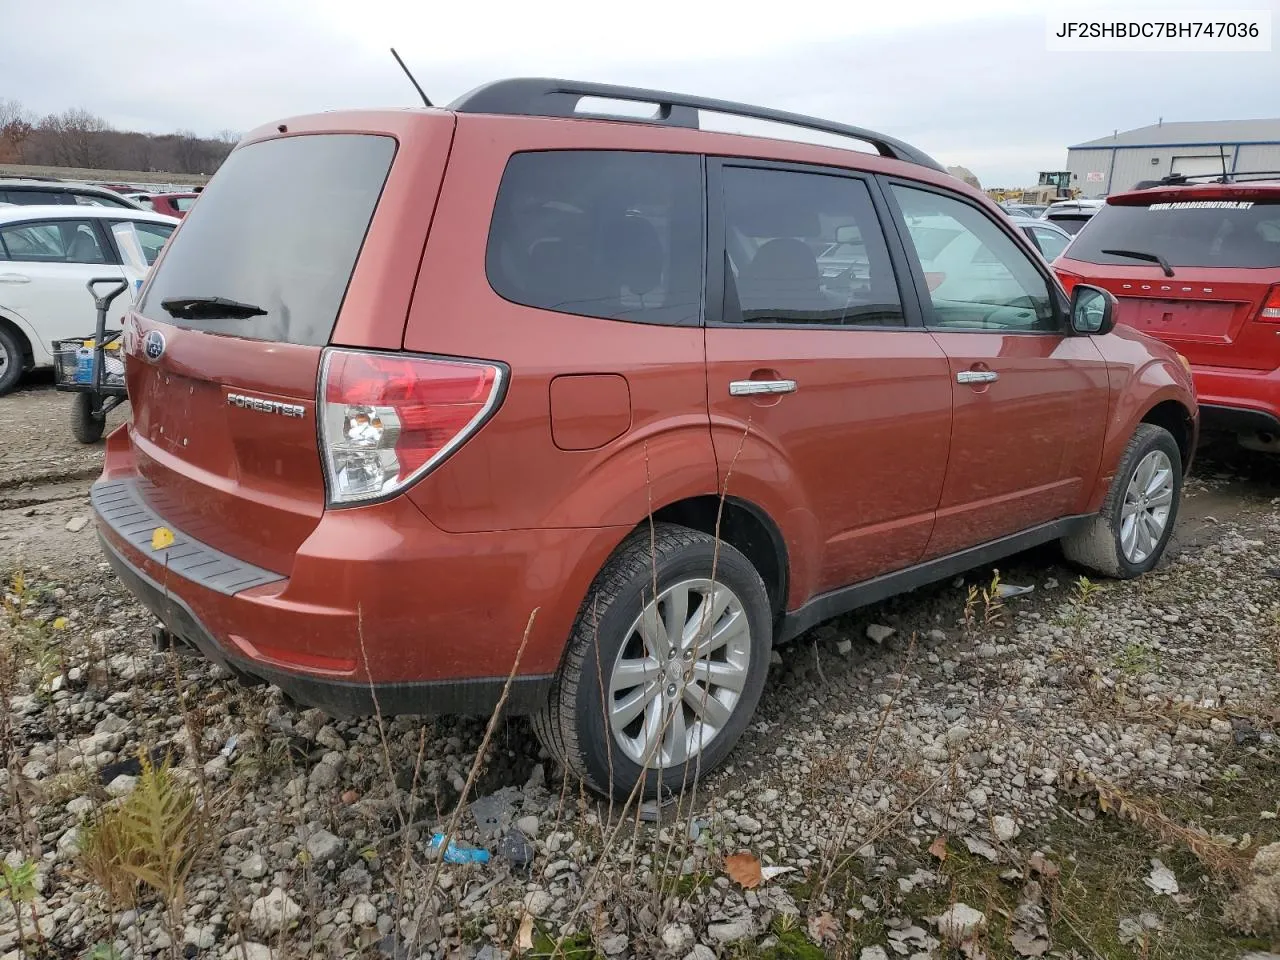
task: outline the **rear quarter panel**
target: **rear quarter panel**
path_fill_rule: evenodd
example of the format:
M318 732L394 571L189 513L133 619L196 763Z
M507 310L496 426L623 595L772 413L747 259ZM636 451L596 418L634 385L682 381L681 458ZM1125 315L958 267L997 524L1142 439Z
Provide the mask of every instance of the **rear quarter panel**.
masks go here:
M1097 512L1104 500L1125 448L1137 427L1152 409L1169 400L1177 403L1198 423L1198 408L1195 390L1191 376L1172 349L1156 340L1126 326L1118 326L1111 334L1094 339L1107 361L1111 399L1098 479L1087 504L1087 512Z

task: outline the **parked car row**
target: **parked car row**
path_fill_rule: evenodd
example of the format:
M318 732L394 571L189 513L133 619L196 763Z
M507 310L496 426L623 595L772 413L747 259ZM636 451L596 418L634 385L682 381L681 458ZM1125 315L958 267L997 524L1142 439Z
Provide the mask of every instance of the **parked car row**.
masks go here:
M530 714L547 751L598 791L659 797L716 768L747 726L766 682L771 648L844 611L1055 539L1077 565L1114 578L1140 575L1158 563L1173 528L1199 425L1191 374L1175 350L1115 321L1116 296L1081 281L1067 294L1046 261L1044 240L914 147L872 131L725 101L566 81L512 80L484 86L443 109L337 112L276 121L247 135L227 158L158 260L123 328L132 420L111 434L92 500L108 561L171 634L247 681L272 681L296 700L339 713L509 712ZM875 154L698 129L700 109L807 127L872 145ZM574 116L585 97L654 104L651 120Z

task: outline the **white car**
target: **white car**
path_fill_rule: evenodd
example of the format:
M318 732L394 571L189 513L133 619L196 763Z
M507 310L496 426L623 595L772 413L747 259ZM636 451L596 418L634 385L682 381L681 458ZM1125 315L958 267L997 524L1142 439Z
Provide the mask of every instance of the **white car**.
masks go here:
M133 300L149 268L180 221L167 215L122 208L66 205L47 206L19 205L0 208L0 396L14 389L25 371L53 366L52 341L90 335L95 330L96 314L93 300L85 285L90 279L116 278L128 281L130 287L113 302L108 318L108 328L119 329L121 319Z

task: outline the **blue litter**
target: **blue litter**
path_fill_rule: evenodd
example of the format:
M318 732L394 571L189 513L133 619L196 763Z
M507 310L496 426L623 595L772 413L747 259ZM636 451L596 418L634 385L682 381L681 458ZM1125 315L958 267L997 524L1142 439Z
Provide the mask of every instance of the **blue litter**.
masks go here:
M453 864L486 863L490 861L490 855L487 850L476 848L461 847L450 841L443 855L445 862ZM444 841L444 834L434 834L429 846L431 850L438 850Z

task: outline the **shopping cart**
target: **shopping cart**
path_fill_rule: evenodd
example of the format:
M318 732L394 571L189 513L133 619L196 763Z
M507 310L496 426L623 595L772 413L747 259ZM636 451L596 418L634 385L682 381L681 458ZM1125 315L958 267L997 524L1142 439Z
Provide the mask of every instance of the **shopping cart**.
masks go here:
M91 444L102 438L107 414L127 398L121 331L106 331L106 318L112 302L129 288L129 282L118 278L94 278L85 285L94 299L97 312L95 332L90 336L52 341L55 362L55 389L74 393L71 423L73 435L82 443ZM95 286L109 283L116 285L102 296L96 293Z

